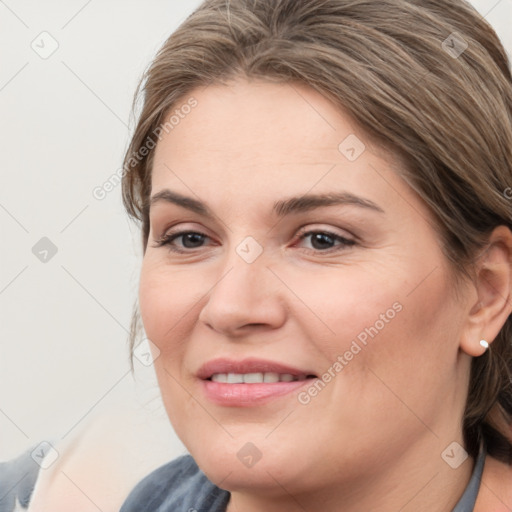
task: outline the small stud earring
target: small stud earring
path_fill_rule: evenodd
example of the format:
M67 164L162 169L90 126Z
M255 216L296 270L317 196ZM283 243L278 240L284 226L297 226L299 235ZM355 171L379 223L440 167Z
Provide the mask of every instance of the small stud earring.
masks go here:
M481 339L483 340L480 340L480 344L483 348L488 349L489 345L489 343L485 340Z

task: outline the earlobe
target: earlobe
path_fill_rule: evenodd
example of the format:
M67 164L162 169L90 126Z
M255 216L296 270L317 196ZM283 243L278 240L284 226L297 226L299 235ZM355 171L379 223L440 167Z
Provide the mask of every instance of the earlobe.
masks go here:
M474 337L470 339L464 337L461 342L461 349L467 354L473 357L479 357L483 355L487 351L492 344L484 339L477 340L479 339Z
M512 290L512 233L507 226L499 226L494 230L489 239L486 249L478 259L476 266L474 288L477 294L477 298L468 313L465 330L461 340L461 349L469 355L479 357L487 350L504 325L512 310L511 294Z

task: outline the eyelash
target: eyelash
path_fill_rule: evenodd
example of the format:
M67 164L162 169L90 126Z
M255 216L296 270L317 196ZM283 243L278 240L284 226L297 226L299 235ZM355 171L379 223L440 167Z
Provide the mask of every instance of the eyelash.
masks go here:
M155 241L155 243L152 247L157 248L167 246L171 252L180 253L189 253L201 247L182 250L172 246L172 242L176 239L188 234L196 234L208 238L210 238L202 232L187 230L164 234L162 237ZM328 235L328 237L341 242L343 246L349 247L356 244L355 240L350 240L327 230L310 230L300 234L299 241L302 240L311 235L318 234ZM321 253L325 254L328 253L337 252L346 249L334 247L326 250L314 249L307 249L308 252Z

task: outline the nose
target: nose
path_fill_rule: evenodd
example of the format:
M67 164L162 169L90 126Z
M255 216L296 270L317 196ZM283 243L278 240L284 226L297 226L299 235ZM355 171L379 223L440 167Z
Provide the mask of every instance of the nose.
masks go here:
M226 263L208 295L207 301L199 315L199 320L215 331L229 337L238 337L246 334L252 330L277 329L286 321L285 293L283 285L267 265L267 261L263 254L254 262L248 263L236 254Z

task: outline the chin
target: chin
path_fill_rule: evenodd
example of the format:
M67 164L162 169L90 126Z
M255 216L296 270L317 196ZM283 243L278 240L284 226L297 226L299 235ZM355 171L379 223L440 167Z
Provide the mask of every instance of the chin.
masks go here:
M263 441L252 443L248 441L240 441L236 439L230 439L229 442L219 441L215 447L198 447L189 451L200 468L215 485L229 491L236 491L246 489L258 490L271 496L273 492L279 493L280 488L276 481L288 488L301 479L300 461L295 453L286 454L279 451L279 446L273 446L268 442ZM251 436L244 436L246 440ZM309 472L305 471L304 477Z

